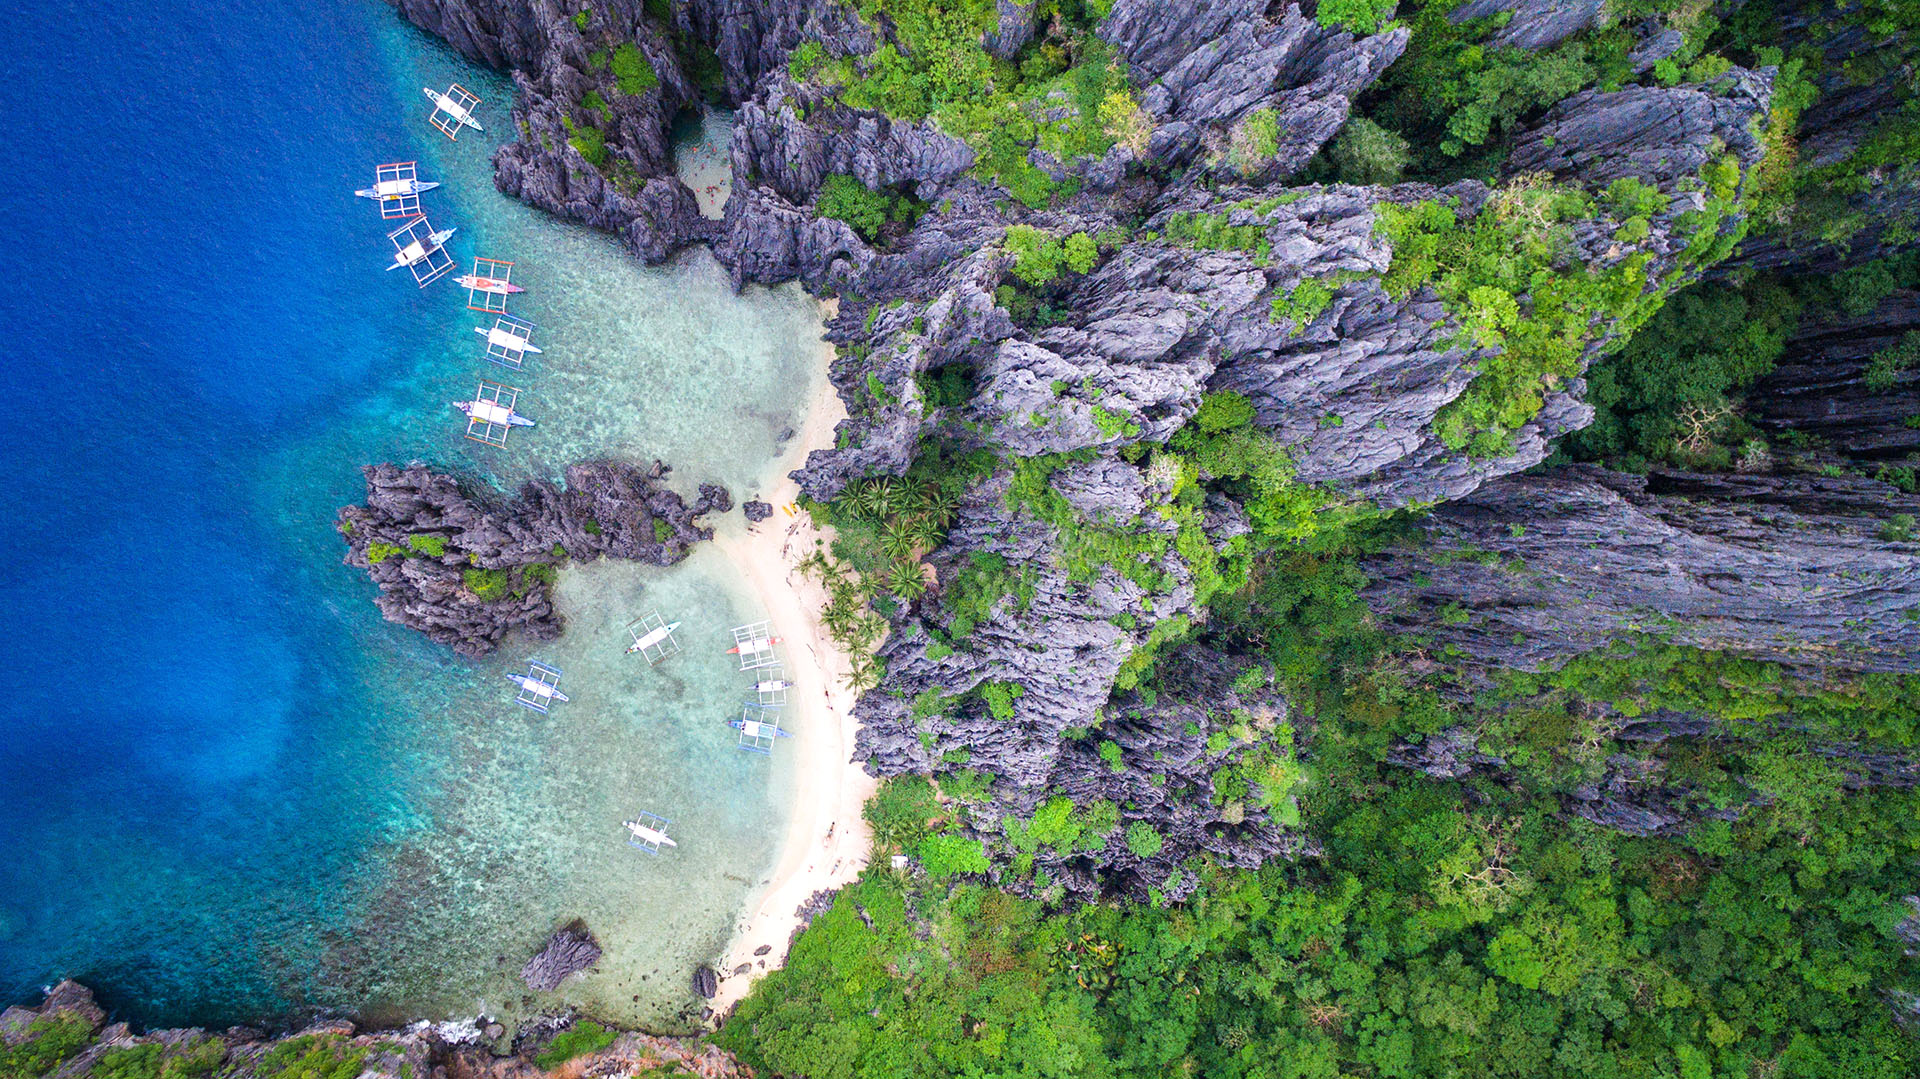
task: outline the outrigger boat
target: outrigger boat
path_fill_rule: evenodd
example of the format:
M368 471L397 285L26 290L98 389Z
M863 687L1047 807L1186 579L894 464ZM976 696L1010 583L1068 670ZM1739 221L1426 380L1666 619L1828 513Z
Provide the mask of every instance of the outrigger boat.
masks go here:
M457 229L449 229L431 232L425 239L415 239L397 250L392 263L385 268L389 271L409 267L429 259L444 246Z
M627 654L643 651L656 645L662 644L670 638L671 634L681 626L681 622L676 621L655 628L642 636L637 636L632 645L625 650Z
M356 190L355 196L372 199L378 202L396 202L434 189L440 186L440 182L424 181L409 177L407 178L378 181L374 187Z
M792 688L792 682L783 680L758 681L755 685L755 692L763 694L770 694Z
M453 402L453 406L472 420L480 420L487 423L511 427L518 426L530 427L535 425L535 421L493 401L477 399L473 400Z
M633 838L642 844L651 844L654 848L663 847L676 847L677 843L662 830L647 825L638 821L627 821L623 823Z
M518 674L507 674L506 677L517 684L525 691L539 697L565 703L571 699L555 687L534 677Z
M472 274L468 274L455 279L456 283L470 290L497 295L505 295L525 292L523 287L511 284L505 277L497 278Z
M490 350L495 348L504 350L508 353L527 353L540 354L543 350L531 344L527 334L531 329L531 324L517 325L500 319L493 328L474 327L474 332L486 338Z
M467 91L458 84L453 84L445 94L429 88L422 88L425 95L437 108L429 119L451 138L459 127L466 127L476 131L484 131L481 124L471 116L473 107L479 103L479 98ZM443 115L446 122L440 121Z
M729 727L741 731L750 737L770 736L785 737L791 737L791 733L781 729L775 724L761 722L742 718L727 721Z
M751 654L770 650L772 647L783 643L781 637L768 637L745 641L727 650L727 654L732 655L746 653Z

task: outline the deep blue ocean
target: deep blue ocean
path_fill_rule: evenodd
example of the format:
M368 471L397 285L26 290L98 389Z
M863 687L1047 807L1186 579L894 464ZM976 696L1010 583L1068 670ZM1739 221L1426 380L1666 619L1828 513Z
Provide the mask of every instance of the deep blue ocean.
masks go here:
M447 653L378 620L368 582L340 565L332 513L362 494L356 465L378 457L473 463L425 370L444 360L416 342L470 336L448 322L460 303L380 270L390 248L371 205L350 196L378 161L418 158L462 171L469 184L430 196L469 241L487 238L487 145L448 145L426 126L417 82L395 71L394 42L451 71L459 63L375 0L262 0L252 4L37 0L17 10L0 80L0 121L13 166L0 233L7 356L0 440L6 526L0 664L9 674L0 719L0 1004L31 1001L58 976L85 979L116 1014L147 1024L276 1020L319 1010L406 1012L421 1005L423 980L525 945L568 910L529 910L522 940L452 940L422 909L512 875L456 833L479 814L458 789L517 775L500 746L443 728L468 680ZM749 865L772 849L753 799L741 799ZM493 123L506 127L505 80L470 74L493 98ZM556 867L524 885L528 898L563 892ZM527 230L549 228L511 206L488 211ZM490 717L500 711L497 673L479 683ZM442 1012L489 1003L465 988ZM522 771L543 774L535 741ZM449 378L471 388L470 364Z

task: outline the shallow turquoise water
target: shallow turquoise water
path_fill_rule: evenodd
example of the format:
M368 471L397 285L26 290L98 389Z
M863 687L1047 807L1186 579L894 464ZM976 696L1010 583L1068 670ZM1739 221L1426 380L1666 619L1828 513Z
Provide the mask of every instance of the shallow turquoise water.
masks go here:
M750 889L770 865L790 781L781 762L735 752L725 724L745 684L723 654L728 626L760 615L713 550L667 570L610 563L566 572L559 593L571 625L564 639L471 663L379 619L370 583L341 564L333 510L360 497L359 463L420 458L509 486L590 455L669 460L678 487L719 480L744 499L763 480L818 379L818 307L795 289L732 294L704 251L658 271L637 267L607 237L559 224L492 190L491 138L508 128L506 80L471 68L372 0L169 8L115 2L40 6L23 17L32 61L5 60L4 134L45 166L14 185L0 255L22 272L4 302L20 348L8 368L33 420L0 429L15 551L0 578L12 622L0 647L18 682L0 719L0 801L10 836L0 861L0 998L26 1001L63 975L88 980L119 1015L147 1024L284 1020L318 1009L377 1019L520 1013L571 999L610 1019L662 1023L690 1001L690 965L719 952ZM489 372L459 293L446 281L424 290L379 269L389 249L373 206L349 196L379 161L410 158L446 185L425 197L436 226L458 225L453 253L513 259L545 352L512 377L538 426L502 452L465 441L449 405ZM537 999L518 983L518 967L555 925L582 915L609 949L598 973ZM422 87L458 80L482 94L490 136L449 143L425 125ZM653 606L686 622L686 651L657 670L622 656L619 624ZM572 701L545 718L514 706L504 674L532 656L561 666ZM619 821L642 807L674 819L681 847L656 861L623 846Z

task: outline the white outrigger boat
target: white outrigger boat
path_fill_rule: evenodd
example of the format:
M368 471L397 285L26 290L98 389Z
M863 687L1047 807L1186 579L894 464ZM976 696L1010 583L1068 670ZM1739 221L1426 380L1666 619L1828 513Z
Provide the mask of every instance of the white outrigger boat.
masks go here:
M481 398L472 400L453 402L453 406L472 420L494 425L510 427L532 427L536 422L516 412L509 406Z
M524 691L542 699L560 702L567 702L571 699L555 687L537 678L526 675L508 673L506 677L515 683Z
M435 109L429 118L430 122L451 139L457 138L458 131L463 127L478 131L485 131L472 114L472 110L481 100L456 82L444 93L428 88L423 88L424 95L435 104Z
M781 729L777 724L743 718L727 720L728 726L741 732L749 738L762 737L792 737L791 732Z
M628 844L646 853L657 856L662 848L678 846L676 842L666 834L665 830L672 822L648 811L640 811L634 820L624 821L623 825L629 833Z
M424 238L415 238L403 246L398 248L391 264L386 267L387 271L411 267L417 264L430 261L435 254L441 250L457 229L449 229L429 232Z
M441 183L433 181L422 181L412 178L379 180L374 187L354 191L356 196L371 199L380 202L398 202L411 196L415 196L437 188Z
M683 623L677 621L653 628L643 635L636 636L632 644L625 650L627 654L644 651L665 643Z
M652 843L666 847L676 847L678 842L667 836L664 832L636 821L628 821L623 823L633 837L645 843Z
M750 638L742 640L733 647L728 649L726 654L751 655L772 650L774 646L782 644L782 638L775 636Z
M496 349L507 354L527 353L540 354L543 350L531 344L529 335L532 325L524 323L515 324L503 319L497 321L493 328L474 327L474 332L486 338L490 355Z

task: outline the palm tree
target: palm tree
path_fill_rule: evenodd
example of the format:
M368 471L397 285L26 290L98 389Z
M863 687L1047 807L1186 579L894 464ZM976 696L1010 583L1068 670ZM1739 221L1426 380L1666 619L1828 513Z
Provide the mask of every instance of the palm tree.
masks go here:
M945 530L943 525L937 521L927 512L910 519L908 526L913 538L915 548L929 550L938 545L944 537Z
M881 538L881 548L889 557L897 560L911 558L917 546L919 537L911 522L904 520L894 520L887 523Z
M926 591L925 579L918 564L905 561L897 561L890 568L887 579L888 589L896 595L907 600L915 599Z
M944 529L953 519L957 506L957 496L943 489L935 488L928 493L923 502L923 515L938 527Z
M892 507L893 494L891 481L884 477L865 480L852 490L852 506L859 515L876 521L885 517Z
M893 480L887 477L882 477L871 481L869 488L871 493L870 514L876 521L882 520L892 513L899 501L899 493Z

